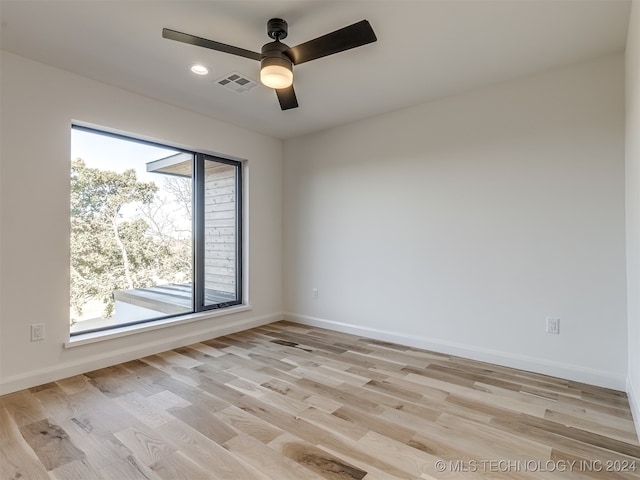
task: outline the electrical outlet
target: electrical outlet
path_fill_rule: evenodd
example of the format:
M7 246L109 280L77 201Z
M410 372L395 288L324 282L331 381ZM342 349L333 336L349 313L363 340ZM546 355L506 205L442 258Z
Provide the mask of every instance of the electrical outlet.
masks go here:
M546 320L546 332L552 334L559 334L560 319L558 318L547 317Z
M36 341L40 341L45 339L45 325L43 324L32 324L31 327L31 340L32 342Z
M318 290L317 288L313 288L312 291L312 299L314 300L318 300Z

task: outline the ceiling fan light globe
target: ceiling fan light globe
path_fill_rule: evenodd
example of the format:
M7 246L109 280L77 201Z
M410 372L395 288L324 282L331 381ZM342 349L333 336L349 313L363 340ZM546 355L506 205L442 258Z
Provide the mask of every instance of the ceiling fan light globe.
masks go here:
M293 71L281 65L267 65L262 67L260 74L260 81L266 86L275 89L281 89L290 87L293 82Z

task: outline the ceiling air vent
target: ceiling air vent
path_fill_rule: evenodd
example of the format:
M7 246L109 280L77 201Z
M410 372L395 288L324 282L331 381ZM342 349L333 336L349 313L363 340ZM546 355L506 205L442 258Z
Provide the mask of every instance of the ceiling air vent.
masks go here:
M249 91L254 88L257 84L256 82L237 72L233 72L221 78L220 78L215 81L218 84L238 93L245 93Z

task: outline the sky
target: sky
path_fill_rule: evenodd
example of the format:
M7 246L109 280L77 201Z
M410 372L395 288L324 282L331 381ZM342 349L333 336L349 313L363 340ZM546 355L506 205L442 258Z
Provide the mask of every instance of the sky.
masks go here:
M95 168L106 169L118 172L122 172L127 169L136 168L138 180L147 182L159 180L158 175L146 172L146 163L172 155L179 152L177 150L165 149L134 141L128 141L119 137L97 134L77 129L71 129L71 160L82 158L87 166Z

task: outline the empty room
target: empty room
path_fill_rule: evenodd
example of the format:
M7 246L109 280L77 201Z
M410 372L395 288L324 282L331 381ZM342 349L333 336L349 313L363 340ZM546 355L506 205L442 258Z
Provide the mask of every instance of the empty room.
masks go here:
M234 1L0 0L0 480L417 479L640 479L640 0L312 0Z

